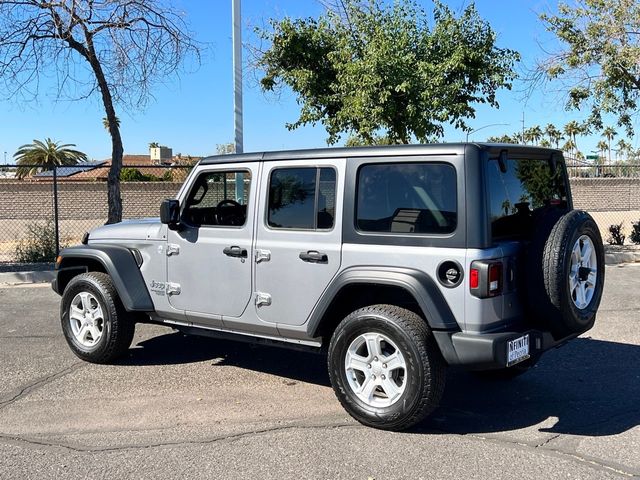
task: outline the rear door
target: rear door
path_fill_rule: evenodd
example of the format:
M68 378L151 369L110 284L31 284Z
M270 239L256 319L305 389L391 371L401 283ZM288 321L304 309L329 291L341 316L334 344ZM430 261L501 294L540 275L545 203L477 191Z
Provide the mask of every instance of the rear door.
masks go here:
M261 194L256 229L256 307L258 317L265 322L292 325L304 324L315 304L341 266L341 219L345 160L333 160L325 162L314 160L264 163L261 181Z

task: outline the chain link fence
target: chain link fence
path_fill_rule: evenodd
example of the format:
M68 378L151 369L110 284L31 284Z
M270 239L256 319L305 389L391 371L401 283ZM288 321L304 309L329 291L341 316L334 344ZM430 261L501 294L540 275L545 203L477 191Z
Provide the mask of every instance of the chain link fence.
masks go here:
M5 265L50 261L59 248L79 243L84 233L106 222L108 205L106 179L109 167L95 165L64 167L23 176L29 170L10 165L0 165L0 266ZM634 224L640 224L640 165L581 165L568 167L575 208L589 211L597 222L604 241L631 244ZM123 203L123 218L158 217L161 200L175 197L192 166L145 165L141 166L126 165L121 174L121 191ZM219 189L224 189L227 182L220 181ZM221 198L225 198L224 192L220 191Z
M92 165L57 168L28 175L30 169L37 166L18 167L11 165L0 165L0 264L31 263L50 261L60 248L79 243L84 233L106 223L108 213L107 178L109 167ZM160 204L164 198L174 198L192 167L186 166L145 165L141 166L127 165L121 172L121 193L123 205L123 219L158 216Z
M624 164L622 165L591 165L569 166L568 170L573 198L574 208L584 210L590 213L597 222L604 242L618 245L633 244L634 239L640 242L640 238L633 235L635 229L640 235L640 165Z

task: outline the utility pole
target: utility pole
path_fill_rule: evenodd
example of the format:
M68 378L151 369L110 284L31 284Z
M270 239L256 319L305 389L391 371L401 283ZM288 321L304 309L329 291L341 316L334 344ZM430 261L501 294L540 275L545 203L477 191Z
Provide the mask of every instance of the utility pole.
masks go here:
M243 118L242 79L242 53L241 22L241 0L232 0L232 13L233 31L232 35L233 53L234 89L234 113L235 139L235 153L243 153Z
M524 144L526 144L525 139L525 114L523 110L522 115L522 137L521 137L523 145Z
M235 153L239 154L243 153L243 110L242 87L242 40L241 33L242 29L241 18L241 0L232 0L232 28L233 62L234 84L234 139ZM244 191L244 174L236 174L236 200L243 203Z

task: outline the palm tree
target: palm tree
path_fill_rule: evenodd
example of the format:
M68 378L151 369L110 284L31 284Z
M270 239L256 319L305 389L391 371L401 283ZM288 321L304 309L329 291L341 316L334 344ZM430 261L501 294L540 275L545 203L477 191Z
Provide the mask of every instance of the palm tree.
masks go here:
M16 171L16 176L21 179L25 177L56 166L75 165L88 159L85 153L67 147L75 147L75 144L60 144L48 138L43 142L35 139L32 144L26 144L21 146L14 155L18 167Z
M524 132L525 141L530 142L536 146L543 135L542 129L537 125L529 128Z
M110 130L109 125L110 127L109 122L107 117L103 117L102 120L104 129L108 131ZM116 116L115 118L115 122L118 128L120 128L120 121L118 117Z
M161 145L157 142L150 142L149 145L149 149L155 148L159 148L160 146Z
M596 147L599 151L600 153L600 157L599 161L605 158L605 153L608 148L608 143L602 140L597 143Z
M544 132L547 136L550 142L550 143L554 144L556 148L559 148L559 143L564 138L561 131L556 128L553 124L550 123L545 126Z
M628 155L632 147L632 145L627 142L623 139L621 139L616 143L619 158L620 157L622 153L623 154L628 157Z
M577 134L582 133L583 129L576 120L572 120L564 126L564 133L569 137L570 143L572 146L571 154L574 150L578 151L576 139ZM569 144L569 142L566 143Z
M613 138L617 135L617 133L610 125L603 130L602 135L602 136L606 138L608 143L609 163L611 163L611 142Z

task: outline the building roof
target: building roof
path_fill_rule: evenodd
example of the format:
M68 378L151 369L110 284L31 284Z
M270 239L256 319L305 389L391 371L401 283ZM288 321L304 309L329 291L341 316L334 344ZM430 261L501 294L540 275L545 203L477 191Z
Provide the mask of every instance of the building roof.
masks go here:
M72 166L68 166L58 167L56 170L56 176L61 178L66 177L80 173L89 171L103 165L107 161L96 161L92 162L86 162L76 165ZM33 177L40 178L46 178L53 177L53 170L48 170L37 173Z

